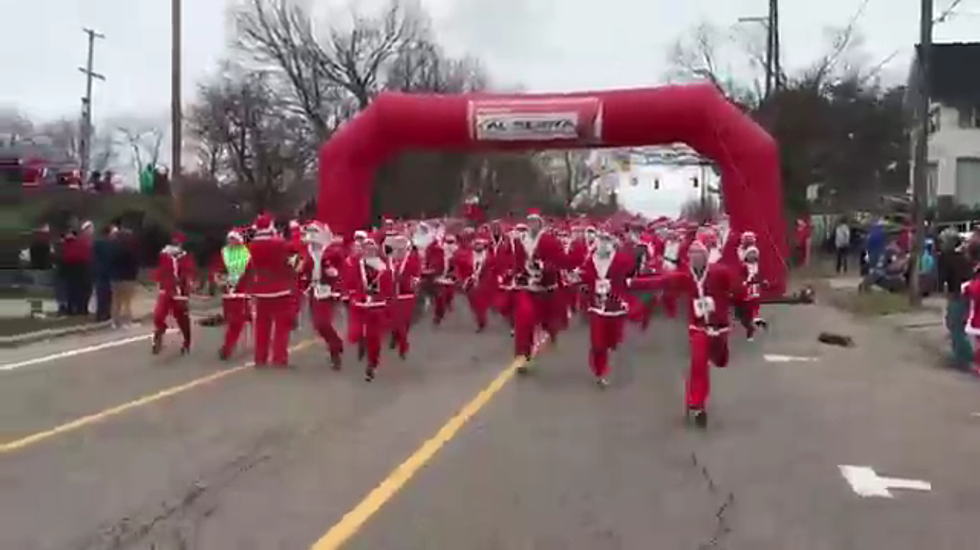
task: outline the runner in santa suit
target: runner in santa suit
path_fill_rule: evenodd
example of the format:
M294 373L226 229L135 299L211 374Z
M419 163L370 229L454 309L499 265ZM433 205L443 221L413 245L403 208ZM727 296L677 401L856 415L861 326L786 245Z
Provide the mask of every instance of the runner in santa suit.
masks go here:
M493 255L489 248L489 242L487 237L480 235L473 240L471 248L458 255L457 260L460 264L460 271L463 275L462 289L466 294L472 312L476 321L478 333L483 332L487 325L489 311L497 289L497 269Z
M302 255L305 245L302 240L303 234L302 227L297 220L290 220L288 225L289 231L289 236L288 241L292 255L292 262L295 267L298 263ZM299 321L303 298L303 293L304 289L299 286L299 278L296 278L297 284L292 295L292 306L291 304L293 318L292 327L295 331L299 326Z
M499 314L503 317L510 327L512 336L514 331L513 310L513 295L514 287L511 267L513 263L515 237L516 229L505 229L499 225L501 234L496 236L492 233L490 250L493 257L497 281L496 288L496 294L493 299L493 306ZM524 226L525 233L527 228Z
M356 311L363 331L358 340L364 342L367 359L365 378L369 382L373 380L380 361L381 340L385 330L389 301L393 298L394 288L392 273L385 260L381 255L377 244L371 239L364 239L362 256L352 267L351 271L345 275L352 303Z
M216 257L211 270L212 281L222 288L222 308L226 326L224 341L218 355L221 360L227 360L232 354L243 330L251 319L250 296L243 290L242 279L250 259L249 252L242 235L236 229L227 233L227 243Z
M581 282L579 270L584 264L589 255L588 248L585 241L585 228L581 226L574 226L571 233L571 238L566 255L569 269L565 271L565 281L569 289L570 310L573 314L586 311L587 307Z
M388 268L392 272L393 286L393 295L389 305L389 320L392 339L390 348L397 349L402 360L406 357L410 346L408 337L413 320L413 315L416 305L418 287L421 275L421 263L418 253L412 248L410 239L406 236L400 235L391 239L392 252L388 259Z
M680 234L674 229L670 229L665 233L664 246L664 251L662 257L662 267L660 272L665 274L677 271L681 268L682 249L683 245ZM664 289L661 295L660 300L668 317L675 318L677 314L677 296L672 293L670 289Z
M421 221L417 226L415 231L411 237L413 245L421 261L422 275L417 293L421 299L416 301L421 310L418 316L431 305L435 302L434 274L427 260L431 253L430 248L438 245L432 225L425 221Z
M172 237L172 242L161 250L154 278L158 285L158 295L153 314L154 332L152 342L152 353L157 354L162 350L163 337L167 329L167 317L173 317L183 337L181 354L188 354L191 342L191 327L188 306L188 302L194 279L195 269L192 257L183 250L184 236L178 232Z
M546 330L553 344L557 342L558 324L556 316L561 313L553 293L557 287L560 268L566 265L566 258L560 242L554 235L546 231L544 221L537 211L532 211L527 218L528 231L520 240L515 242L512 269L515 287L513 308L515 335L515 355L530 358L532 354L536 329L540 327ZM527 372L527 365L521 365L519 372Z
M333 326L334 313L341 301L343 286L341 275L345 267L346 259L342 247L334 241L332 233L328 227L317 222L309 223L302 234L305 246L299 265L300 286L308 297L311 316L314 328L326 344L331 358L331 365L334 370L340 370L343 351L343 340Z
M359 309L354 307L353 301L350 298L346 291L344 298L347 302L347 342L351 344L356 344L358 352L358 360L364 359L366 351L365 345L362 338L364 332L359 315ZM351 244L342 276L349 271L353 271L360 261L363 253L364 244L368 237L367 232L359 230L354 232L354 238ZM345 289L350 288L346 284Z
M760 306L761 290L768 284L761 276L759 269L759 250L754 246L749 246L743 251L741 264L739 272L746 290L746 301L742 318L743 325L746 330L748 340L752 342L756 330L760 328L767 328L768 324L760 315Z
M460 275L457 271L458 263L451 261L459 248L456 237L450 234L445 236L441 242L428 247L425 259L426 271L432 275L434 284L434 316L433 321L436 326L440 325L446 314L450 311L455 294L455 289L460 280Z
M242 278L246 289L255 299L255 368L263 368L268 365L271 350L272 363L280 368L288 368L288 346L294 318L293 297L298 284L293 251L293 247L276 233L271 216L261 214L255 221L255 236L249 244L250 261Z
M608 385L609 351L617 348L623 337L624 324L633 298L628 294L627 277L633 265L633 258L627 253L621 250L617 251L615 238L611 234L603 233L598 236L598 246L580 268L581 278L588 300L588 312L590 332L590 366L598 385L603 388Z
M745 253L748 248L757 246L757 241L755 233L750 231L747 231L742 233L739 239L739 244L736 253L737 257L740 262L744 262Z
M727 336L730 329L731 306L745 303L745 289L736 272L722 263L709 263L708 258L708 249L701 241L695 241L690 246L688 268L647 279L632 279L629 286L634 289L662 289L688 298L690 358L690 370L686 385L686 403L689 418L693 419L696 426L703 428L707 426L706 405L709 397L710 383L709 361L720 367L727 366L729 358Z

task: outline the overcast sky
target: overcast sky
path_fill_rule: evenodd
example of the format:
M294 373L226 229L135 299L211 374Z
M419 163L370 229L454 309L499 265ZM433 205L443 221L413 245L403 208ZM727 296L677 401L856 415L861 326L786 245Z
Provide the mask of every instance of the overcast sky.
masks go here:
M765 14L766 0L420 0L432 15L441 40L455 53L470 53L482 59L498 83L523 85L530 91L568 91L658 84L667 70L667 50L676 37L703 20L725 27L733 26L739 17ZM4 51L3 77L0 81L0 106L15 106L36 117L77 116L85 78L76 68L85 62L86 42L82 26L93 27L107 36L96 43L96 70L106 75L107 82L96 82L94 105L96 119L113 115L164 113L169 105L169 0L5 0L0 21L0 51ZM782 47L787 68L807 63L825 50L825 27L846 24L863 0L782 1L781 11ZM899 52L887 69L892 80L900 80L906 72L912 43L918 39L918 0L870 0L860 23L868 56L874 63ZM184 96L192 99L196 82L213 70L227 45L226 13L232 0L184 0ZM936 27L935 41L980 41L980 0L963 0L957 15ZM305 0L319 6L342 7L351 3L337 0ZM367 11L381 0L359 0L355 5ZM938 14L954 0L935 0Z

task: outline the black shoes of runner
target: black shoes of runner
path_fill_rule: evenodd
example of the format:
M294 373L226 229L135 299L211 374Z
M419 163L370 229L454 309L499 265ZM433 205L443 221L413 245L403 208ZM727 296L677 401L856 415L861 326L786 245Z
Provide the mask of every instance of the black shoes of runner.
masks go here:
M693 422L694 426L700 429L704 429L707 428L708 420L708 416L706 410L702 409L690 409L688 412L689 419Z

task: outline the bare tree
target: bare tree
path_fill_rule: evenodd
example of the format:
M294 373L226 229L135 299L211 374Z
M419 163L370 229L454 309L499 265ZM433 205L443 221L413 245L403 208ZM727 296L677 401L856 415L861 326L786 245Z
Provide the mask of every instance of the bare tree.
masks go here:
M34 125L30 118L18 110L10 108L0 109L0 147L12 147L19 143L32 138L34 134Z
M251 73L224 74L201 87L199 100L192 109L189 118L190 132L198 146L202 168L222 184L234 186L243 198L257 210L275 208L291 187L309 180L313 169L318 141L305 118L291 111L270 83L267 75Z
M694 28L689 35L682 36L673 45L668 54L669 71L667 76L672 80L698 80L710 83L731 99L737 102L750 105L758 102L759 95L753 93L753 87L744 85L745 60L732 55L732 46L736 45L735 34L704 21Z
M132 161L137 175L148 165L157 166L160 156L165 135L164 129L154 121L147 119L118 120L116 129L123 141L132 153Z
M388 69L401 52L414 45L428 34L426 19L416 10L404 7L398 0L393 0L378 16L370 17L355 14L349 28L332 25L322 36L318 36L314 23L305 8L288 0L248 0L234 14L239 47L263 67L273 69L288 89L292 106L308 118L321 138L327 137L340 123L367 106L385 82Z
M446 94L474 92L486 89L489 80L481 64L473 58L452 59L447 56L439 45L428 39L420 39L401 50L392 63L386 76L385 89L409 92L442 93Z

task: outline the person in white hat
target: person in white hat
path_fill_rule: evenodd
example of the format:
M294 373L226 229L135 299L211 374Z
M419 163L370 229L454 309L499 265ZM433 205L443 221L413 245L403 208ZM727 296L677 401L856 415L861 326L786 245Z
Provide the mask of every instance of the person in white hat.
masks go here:
M300 274L300 287L308 297L311 315L314 328L327 345L333 370L340 370L343 351L343 341L333 325L334 311L341 301L343 286L342 274L346 260L342 248L333 242L333 236L328 226L313 221L305 227L302 238L305 245L298 267Z
M358 335L358 341L363 342L367 362L365 372L365 379L370 382L375 379L375 374L380 362L381 341L388 312L388 306L394 290L392 274L385 261L381 256L377 243L368 237L363 244L363 255L357 262L348 282L351 302L360 321L360 327L363 332Z
M391 338L391 348L396 349L402 359L406 358L410 345L408 337L416 304L421 274L421 262L418 253L412 248L410 239L404 235L398 235L389 238L391 246L391 254L387 257L388 267L392 274L393 284L393 291L389 306L389 314Z

